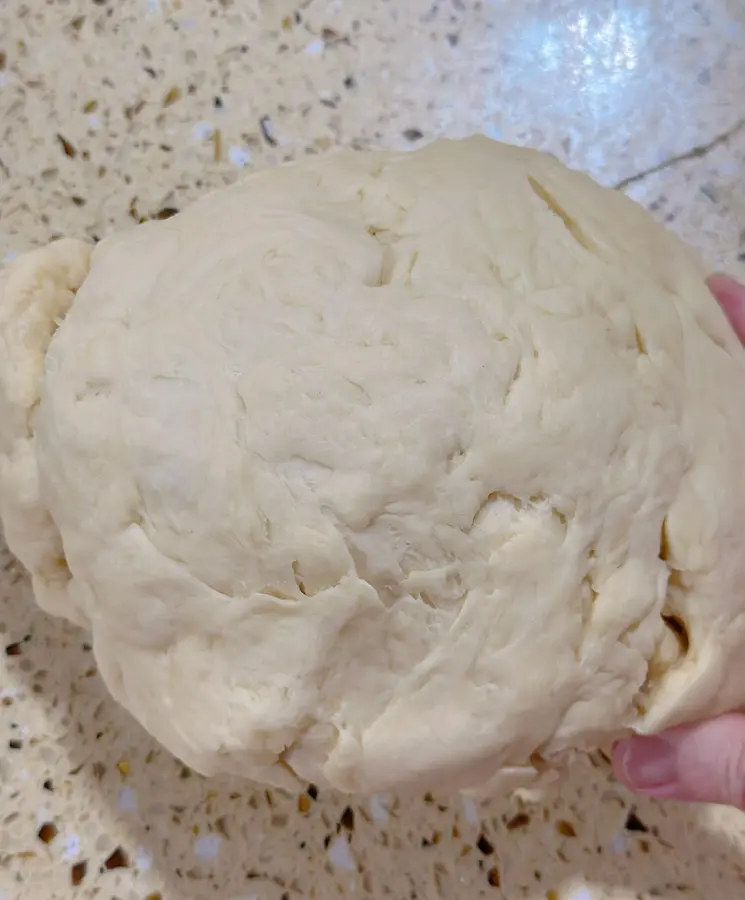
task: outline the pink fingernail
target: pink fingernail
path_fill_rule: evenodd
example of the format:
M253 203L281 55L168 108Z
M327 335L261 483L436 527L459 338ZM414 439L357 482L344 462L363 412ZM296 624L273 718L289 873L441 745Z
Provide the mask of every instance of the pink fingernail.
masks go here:
M618 750L619 763L625 782L634 790L647 793L664 794L674 789L677 775L676 754L674 747L662 738L651 736L625 740Z
M715 273L707 279L707 285L717 296L725 299L742 303L745 298L745 286L730 276L722 273Z

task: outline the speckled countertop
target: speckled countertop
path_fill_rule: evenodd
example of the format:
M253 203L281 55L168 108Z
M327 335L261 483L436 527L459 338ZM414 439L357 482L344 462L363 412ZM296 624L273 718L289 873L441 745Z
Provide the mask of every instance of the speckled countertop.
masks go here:
M239 177L239 171L344 146L409 148L439 135L458 136L476 131L542 147L628 192L706 253L713 264L745 276L745 3L741 0L363 0L5 0L0 6L0 260L61 234L96 237L150 216L167 216L201 192ZM203 780L162 751L107 697L83 634L36 611L23 573L3 550L0 568L0 899L97 898L104 900L290 900L353 897L401 900L495 897L541 900L640 900L654 897L727 899L745 896L745 817L732 811L633 802L612 780L604 760L589 761L537 805L514 798L481 804L452 797L347 799L309 790L296 798L227 779Z

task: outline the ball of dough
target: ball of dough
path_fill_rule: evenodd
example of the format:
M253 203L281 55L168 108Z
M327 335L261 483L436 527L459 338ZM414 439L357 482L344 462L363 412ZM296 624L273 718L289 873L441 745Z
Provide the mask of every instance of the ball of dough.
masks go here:
M478 139L436 143L414 154L345 152L260 173L205 198L168 221L148 223L90 246L68 239L23 256L0 279L0 492L6 540L31 573L39 604L90 629L98 665L111 693L164 745L201 773L229 772L288 787L302 779L356 793L410 786L491 790L631 730L646 732L745 703L745 355L703 282L704 270L693 254L634 203L539 153Z

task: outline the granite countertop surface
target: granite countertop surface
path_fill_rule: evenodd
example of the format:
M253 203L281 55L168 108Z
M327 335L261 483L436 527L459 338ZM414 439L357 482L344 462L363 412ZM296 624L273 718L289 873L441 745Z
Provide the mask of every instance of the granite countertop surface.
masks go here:
M703 252L712 265L745 276L745 4L738 0L296 0L7 0L0 7L0 262L60 235L99 237L147 218L167 217L192 199L253 169L341 147L407 149L440 136L460 137L475 132L542 148L628 193ZM0 579L0 899L203 900L293 900L344 897L425 900L486 897L539 900L645 900L652 897L727 900L745 896L745 816L734 811L635 801L614 782L602 757L587 761L537 803L517 798L480 803L451 796L344 798L314 788L296 797L227 778L203 779L158 747L105 693L85 634L38 611L21 567L2 549Z

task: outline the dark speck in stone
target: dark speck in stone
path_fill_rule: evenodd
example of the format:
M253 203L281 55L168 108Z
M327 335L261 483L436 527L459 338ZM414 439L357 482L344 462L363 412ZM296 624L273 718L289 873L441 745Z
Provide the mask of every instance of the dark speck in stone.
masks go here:
M354 812L350 806L347 806L343 811L339 820L338 827L339 829L343 828L349 831L353 831L355 826L355 817Z
M50 822L46 822L42 824L37 833L38 839L45 844L50 844L57 836L58 830L54 823Z
M273 147L277 146L277 141L273 134L272 129L271 120L268 115L265 115L260 118L259 123L261 134L268 145Z
M480 852L485 855L489 855L493 854L495 849L494 846L483 833L479 835L477 842L477 846Z
M628 813L625 824L625 829L629 831L636 832L647 833L649 829L639 818L636 814L635 809L632 808Z
M129 865L129 861L127 855L121 847L117 847L105 861L103 867L105 870L109 870L121 868L127 868Z
M713 185L706 183L700 186L700 192L712 202L717 202L718 200L716 189Z
M68 140L60 134L58 134L57 138L64 154L72 159L76 157L78 152Z
M71 867L71 884L74 886L78 886L82 882L86 875L87 871L87 861L82 861L75 864Z

